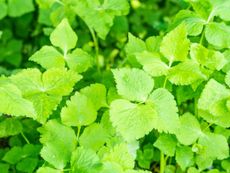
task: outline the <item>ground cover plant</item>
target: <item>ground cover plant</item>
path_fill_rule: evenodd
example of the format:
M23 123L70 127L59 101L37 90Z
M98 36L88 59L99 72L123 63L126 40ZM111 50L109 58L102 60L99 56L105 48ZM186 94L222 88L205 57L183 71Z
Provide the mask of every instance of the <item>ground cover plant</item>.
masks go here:
M0 147L0 173L146 173L156 172L163 173L230 173L229 145L230 128L230 0L82 0L0 0Z

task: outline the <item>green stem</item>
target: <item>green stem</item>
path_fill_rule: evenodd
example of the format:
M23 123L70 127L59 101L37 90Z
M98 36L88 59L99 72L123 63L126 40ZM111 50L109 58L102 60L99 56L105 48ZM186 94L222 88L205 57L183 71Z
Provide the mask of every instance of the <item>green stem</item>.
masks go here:
M98 40L95 33L93 29L89 28L91 34L93 39L95 51L96 60L96 64L99 71L100 69L99 54L99 47Z
M165 167L165 160L163 152L161 152L160 157L161 155L160 160L160 173L164 173Z
M31 143L29 141L23 132L21 132L21 135L28 145L29 144Z
M204 39L204 37L205 33L204 35L205 31L204 33L205 27L206 26L204 26L201 37L199 42L202 46Z
M167 83L167 79L168 79L166 75L164 82L163 87L164 88L165 88Z

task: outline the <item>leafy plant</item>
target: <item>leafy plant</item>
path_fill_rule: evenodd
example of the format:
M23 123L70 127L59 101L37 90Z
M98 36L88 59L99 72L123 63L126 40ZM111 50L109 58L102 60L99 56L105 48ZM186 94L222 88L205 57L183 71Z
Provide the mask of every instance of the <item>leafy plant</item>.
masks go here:
M178 3L185 8L178 12L171 21L167 31L160 32L156 37L156 32L144 34L141 38L135 36L124 27L127 23L136 14L135 9L146 7L147 2L120 0L67 1L51 0L47 1L37 0L36 5L31 1L27 0L24 7L21 2L0 0L0 19L7 17L18 17L17 21L33 12L37 4L39 14L38 19L39 23L46 26L43 30L45 34L42 38L48 37L48 41L38 46L35 52L31 51L29 61L25 63L25 68L12 71L2 70L4 75L0 76L0 140L0 168L3 173L13 172L62 173L148 173L153 172L168 173L177 172L228 173L230 169L229 142L230 128L230 51L229 0L220 1L206 0L199 1L189 0ZM22 56L17 54L25 44L14 38L10 29L8 34L5 29L2 36L3 50L14 49L10 52L2 55L1 61L10 63L15 66L20 66ZM123 37L114 48L109 47L111 38L119 36ZM81 28L90 34L88 39L75 28ZM153 1L155 5L161 2ZM122 35L122 29L127 31ZM13 45L8 40L15 41ZM106 51L111 53L108 57ZM167 0L167 4L173 3Z

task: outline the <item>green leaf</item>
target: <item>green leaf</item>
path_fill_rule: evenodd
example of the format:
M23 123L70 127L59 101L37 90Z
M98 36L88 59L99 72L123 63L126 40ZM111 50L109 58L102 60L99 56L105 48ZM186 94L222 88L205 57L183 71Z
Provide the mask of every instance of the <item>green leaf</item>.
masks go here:
M30 12L34 11L35 8L34 7L33 0L8 0L8 13L10 17L18 17Z
M211 0L212 5L214 6L213 12L214 14L212 15L219 16L222 20L229 21L230 21L230 16L229 12L230 4L228 0L224 0L218 1Z
M95 109L98 110L102 107L106 107L108 106L106 102L106 89L104 85L97 83L93 84L91 84L91 85L80 90L80 93L84 95L90 99L94 105Z
M53 68L48 70L42 74L39 70L35 69L27 69L23 70L15 75L11 76L10 78L14 84L18 86L22 93L24 97L32 102L34 106L36 111L36 115L35 119L42 123L44 123L52 112L57 106L60 102L63 96L68 95L72 90L75 83L81 79L81 76L76 73L72 71L68 71L65 69L61 69Z
M182 170L184 170L190 166L192 166L194 163L194 155L192 151L191 147L183 146L179 146L181 147L177 147L176 150L176 161L180 166Z
M198 81L206 80L206 76L202 73L199 67L199 64L197 63L193 60L187 60L183 62L178 64L179 65L173 66L173 67L169 69L168 76L167 76L170 82L177 85L190 85Z
M195 43L191 45L191 49L190 54L192 59L196 60L197 62L203 66L204 66L212 70L218 70L218 71L222 69L227 62L227 61L222 53L218 51L210 50L199 44Z
M98 173L100 170L102 165L100 162L99 158L95 152L95 151L92 150L87 148L82 147L78 147L72 154L71 161L71 168L73 173Z
M0 0L0 20L4 18L7 14L7 10L8 8L5 2L3 1L2 3Z
M204 89L201 94L200 99L199 97L198 103L199 115L203 118L210 123L214 123L223 127L230 127L230 120L228 116L229 112L227 108L227 105L222 105L223 101L225 104L226 98L227 100L230 96L230 90L228 89L224 86L213 79L211 79L206 85ZM228 113L222 113L223 111Z
M102 157L103 162L114 162L121 166L123 169L124 170L129 169L133 169L135 163L134 160L135 159L131 154L127 145L128 144L122 143L117 145L116 145L108 152Z
M229 157L229 150L228 143L225 137L221 135L212 133L207 133L205 134L199 138L198 143L198 144L202 146L202 151L198 153L198 154L196 157L196 162L200 169L204 169L209 167L213 160L217 159L222 160L228 157ZM206 164L206 160L210 162Z
M44 126L39 128L38 130L41 134L40 142L44 145L41 151L41 155L43 159L55 167L55 168L62 169L66 166L67 163L70 159L71 155L75 148L77 139L75 135L75 134L74 130L59 123L55 120L49 120Z
M90 68L93 64L93 57L86 52L81 49L78 48L76 49L72 52L73 53L67 54L66 60L67 64L70 69L79 73L81 73L87 71L89 67Z
M182 23L184 23L188 32L188 35L194 36L198 36L202 32L204 24L206 23L206 21L198 16L197 14L191 11L187 10L182 10L177 13L173 21L172 26L174 27Z
M10 165L9 164L1 163L0 162L0 167L1 173L9 173Z
M16 116L25 116L33 118L35 118L35 111L32 103L29 101L23 98L22 95L21 91L14 85L9 82L10 81L3 79L5 78L0 78L0 101L5 104L0 104L0 112L6 114Z
M38 162L38 159L36 158L26 158L17 163L16 168L18 171L27 172L33 172L37 166Z
M191 145L191 144L195 143L196 140L202 135L202 131L201 131L199 122L198 121L195 116L189 113L185 113L184 115L180 116L180 125L178 129L177 128L176 136L178 140L181 144L187 145Z
M77 15L78 15L83 19L90 29L91 30L95 30L100 38L105 39L110 29L113 24L113 20L115 16L118 16L123 15L128 13L129 9L129 5L127 0L116 0L104 1L101 5L100 1L94 0L95 1L85 0L80 0L76 1L73 8Z
M83 132L80 137L79 141L80 145L86 148L89 148L94 150L95 151L96 151L101 147L104 145L108 138L109 137L107 131L101 126L103 125L97 124L95 123L85 128Z
M15 164L20 161L23 157L23 151L21 147L16 147L18 146L11 148L4 156L2 159L4 161L11 164Z
M189 1L192 6L194 10L198 15L206 20L208 20L209 17L213 9L212 4L211 5L210 0L204 0L200 1L194 0L189 0Z
M112 70L115 80L117 85L116 85L118 93L118 94L131 101L135 101L142 102L146 101L146 100L148 96L152 90L154 86L154 82L152 78L146 73L143 71L139 69L134 68L130 69L126 68L121 68L123 69L116 69Z
M177 141L175 137L173 135L162 133L154 144L154 146L164 153L165 155L173 157L175 153L176 149Z
M136 52L136 57L138 61L143 67L144 71L145 71L149 74L154 77L165 75L168 73L168 69L169 69L168 65L163 62L160 58L159 54L154 53L156 54L150 52L144 51L145 52L137 53Z
M40 167L37 171L36 173L62 173L62 171L61 170L57 170L49 167Z
M205 36L208 42L213 45L220 49L225 48L230 48L230 26L227 25L223 23L218 23L212 22L207 25L205 31Z
M71 27L67 19L63 19L50 35L50 40L53 45L60 48L63 52L65 58L65 56L69 50L75 48L78 38L76 34Z
M188 53L189 49L190 43L189 39L187 39L187 35L186 26L183 24L180 25L168 33L164 36L162 42L161 41L160 51L168 60L170 64L175 61L185 61L187 58Z
M43 47L30 57L29 60L33 61L39 64L46 69L53 68L53 67L60 68L64 68L65 64L64 58L62 54L57 51L54 47L50 46L43 46Z
M116 129L118 133L120 133L125 140L130 141L144 137L144 135L148 134L153 128L153 124L155 123L156 117L157 115L155 109L149 104L143 105L145 104L135 104L123 99L118 99L114 101L113 101L110 106L110 121L111 119L113 125ZM145 126L142 125L145 124Z
M95 106L94 106L92 101L86 96L80 93L76 92L74 96L71 97L69 101L67 101L67 106L62 108L61 113L61 118L63 123L69 126L79 126L88 125L92 123L96 120L97 114L97 112Z
M148 101L153 105L155 112L156 110L157 115L152 125L152 126L160 132L164 132L175 133L179 125L178 109L176 103L172 94L167 90L163 88L160 88L156 90L149 96L149 100Z
M0 122L0 138L6 137L14 135L16 135L22 132L23 128L22 124L21 123L18 119L11 118L7 118Z

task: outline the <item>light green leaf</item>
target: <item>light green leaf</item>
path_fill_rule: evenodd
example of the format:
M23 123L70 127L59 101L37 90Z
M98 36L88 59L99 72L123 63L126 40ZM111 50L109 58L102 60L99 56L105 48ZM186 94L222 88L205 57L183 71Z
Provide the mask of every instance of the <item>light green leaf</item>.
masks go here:
M8 8L5 2L3 1L2 3L0 0L0 20L4 18L7 14L7 8Z
M180 116L180 125L178 129L177 128L176 136L178 140L181 144L187 145L191 145L191 144L195 143L196 140L202 135L202 131L201 131L199 122L198 121L195 116L189 113L185 113L184 115Z
M81 73L87 71L89 67L90 68L93 64L93 57L86 52L81 49L78 48L76 49L72 52L69 54L67 54L66 60L67 64L70 69L79 73Z
M192 151L191 147L185 146L180 146L176 148L176 161L180 166L182 170L184 170L190 166L192 166L194 163L194 155Z
M170 82L177 85L189 85L194 83L198 81L206 80L206 76L202 73L199 67L199 64L197 63L193 60L187 60L183 62L178 64L179 65L173 66L173 67L169 69L168 76L167 76Z
M197 62L203 66L204 66L212 70L218 70L222 69L227 62L227 61L222 53L218 51L210 50L199 44L195 43L191 45L191 49L190 54L192 59L196 60Z
M196 162L200 169L204 169L209 167L212 163L213 160L217 159L222 160L228 157L229 157L229 150L228 143L225 137L221 135L212 133L207 133L205 134L199 138L198 144L202 146L202 151L199 152L196 157Z
M227 105L223 105L221 104L226 103L227 100L230 96L230 90L228 89L223 85L219 83L213 79L211 79L206 85L204 89L201 94L200 99L199 97L198 103L199 115L203 118L210 123L214 123L223 127L230 127L229 110L228 112ZM228 113L226 113L222 114L223 111Z
M164 132L175 133L179 125L178 109L176 103L172 94L167 90L163 88L160 88L156 90L150 95L148 102L152 102L150 103L153 104L153 107L157 114L157 115L152 125L152 126L160 132Z
M173 30L166 34L163 38L162 43L161 41L160 51L168 60L170 64L175 61L185 61L187 58L188 53L190 44L189 38L188 40L187 35L186 26L183 24L182 24L178 26Z
M76 45L78 38L76 34L71 27L67 19L63 19L60 23L54 30L51 34L50 36L50 40L53 45L57 47L61 48L65 56L67 52L71 49L73 49Z
M33 0L8 0L8 13L10 17L18 17L30 12L34 11L35 8L34 7Z
M90 1L92 0L79 0L75 2L74 7L73 7L77 15L78 15L83 19L90 29L91 30L95 30L100 38L105 39L110 29L113 24L113 20L115 16L118 16L123 15L128 13L129 9L129 5L127 0L116 0L104 1L101 5L100 1L96 0Z
M52 68L54 67L59 68L63 68L65 67L65 63L63 55L54 48L55 47L49 46L43 46L43 47L30 57L29 60L33 61L39 64L46 69Z
M94 105L95 109L98 110L102 107L106 107L108 106L106 102L106 89L104 85L97 83L93 84L91 84L91 85L80 90L80 93L86 96L91 100Z
M152 78L146 73L143 71L139 69L134 68L130 69L126 68L121 68L123 69L116 69L112 70L115 80L117 85L116 85L118 92L118 94L131 101L135 101L142 102L146 101L146 100L148 96L152 90L154 86L154 82Z
M169 134L162 133L159 137L154 144L154 146L164 153L165 155L173 157L175 153L176 149L177 141L175 137L175 136Z
M215 16L219 16L222 20L229 21L230 21L230 13L229 15L230 2L227 0L223 0L219 1L211 0L211 2L213 6L214 7L213 12Z
M79 126L88 125L92 123L96 120L97 114L97 112L95 106L94 106L92 101L86 96L80 93L76 92L74 96L71 97L69 101L67 101L67 106L62 108L61 113L61 118L63 123L69 126Z
M135 159L131 154L128 148L127 144L123 143L116 145L110 150L110 151L106 153L102 159L103 162L108 162L108 161L113 163L114 162L121 166L123 169L124 170L129 169L133 169L135 163L134 160Z
M42 123L44 123L52 112L57 106L60 102L63 96L68 95L72 90L75 83L81 79L81 76L76 73L72 71L68 71L65 69L61 69L53 68L48 70L42 74L39 70L35 69L26 69L10 77L11 81L21 90L23 97L31 101L35 107L36 115L35 119Z
M230 48L230 26L227 25L223 23L216 23L212 22L207 25L205 31L205 36L208 42L213 45L220 49L225 48Z
M96 173L100 172L102 165L100 162L99 158L95 152L95 151L92 150L87 148L82 147L78 147L72 154L71 161L71 168L73 173Z
M62 173L62 171L61 170L57 170L49 167L40 167L37 171L36 173Z
M7 80L3 79L5 78L0 78L0 102L5 104L0 104L0 111L1 113L10 115L15 116L25 116L33 118L35 118L35 114L36 114L32 103L24 98L23 97L22 93L16 86L12 84Z
M184 23L188 32L188 35L194 36L198 36L202 32L204 24L206 23L206 21L198 16L197 14L191 11L187 10L182 10L177 13L173 21L172 27L173 25L173 27L178 25L182 23Z
M62 169L66 166L67 163L70 159L71 155L75 148L77 139L75 135L75 134L74 130L59 123L55 120L50 120L43 126L38 129L38 130L41 134L40 142L44 145L41 151L41 155L43 159L55 167L55 168Z
M203 1L195 0L189 0L189 1L192 6L194 10L198 15L206 20L208 20L209 17L213 9L212 4L211 5L210 0L201 0Z
M11 118L7 118L0 122L0 138L7 137L12 135L16 135L22 132L23 128L22 124L21 123L18 119Z
M89 148L95 150L93 151L97 151L100 147L102 147L108 138L109 137L107 131L101 126L103 125L97 124L95 123L85 128L81 136L80 137L79 141L80 145L86 148Z
M169 68L167 64L166 64L160 59L160 55L158 54L145 51L144 52L138 53L136 53L136 57L138 61L143 67L144 70L149 74L154 77L165 75L167 74Z
M140 104L140 105L132 103L126 100L121 99L117 99L111 103L110 110L110 121L111 119L113 125L116 129L118 133L120 133L125 140L130 141L144 137L144 135L148 134L153 128L155 123L156 117L157 115L155 109L151 105L147 104Z

